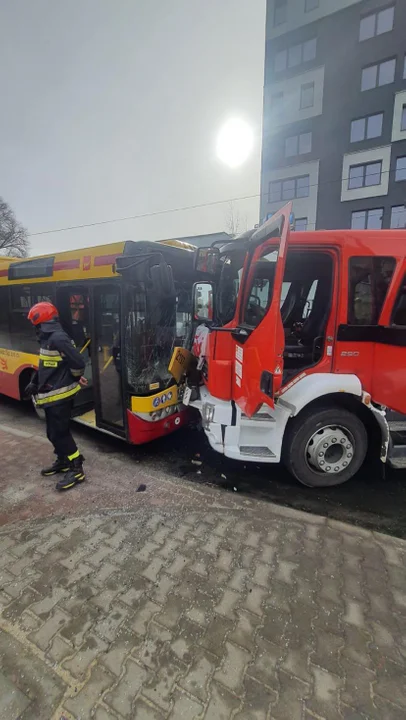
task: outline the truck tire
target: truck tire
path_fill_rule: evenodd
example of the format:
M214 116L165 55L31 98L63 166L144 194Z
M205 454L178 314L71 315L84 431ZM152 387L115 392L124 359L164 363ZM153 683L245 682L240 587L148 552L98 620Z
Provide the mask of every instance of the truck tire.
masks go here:
M302 484L308 487L329 487L343 484L352 478L360 468L364 461L368 444L368 437L364 424L356 415L345 409L338 407L305 410L290 421L284 439L282 459L289 472Z

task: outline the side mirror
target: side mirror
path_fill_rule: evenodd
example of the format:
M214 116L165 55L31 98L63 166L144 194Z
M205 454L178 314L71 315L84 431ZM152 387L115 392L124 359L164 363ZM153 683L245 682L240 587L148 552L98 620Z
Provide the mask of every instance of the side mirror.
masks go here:
M200 282L193 285L193 319L202 322L212 322L214 317L213 306L213 297L214 295L212 283L206 282Z
M208 274L214 275L216 272L219 265L220 252L218 248L214 247L208 247L204 248L199 248L196 250L195 261L195 270L199 272L210 273Z
M176 295L175 286L173 276L172 267L162 260L159 264L153 265L150 268L150 276L154 290L158 297L172 297Z

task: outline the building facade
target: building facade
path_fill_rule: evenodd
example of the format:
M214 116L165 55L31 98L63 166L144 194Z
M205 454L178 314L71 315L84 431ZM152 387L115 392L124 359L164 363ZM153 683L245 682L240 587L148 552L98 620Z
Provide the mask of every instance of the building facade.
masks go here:
M406 227L406 0L268 0L267 8L262 166L261 175L261 220L265 219L288 201L292 199L297 229L370 228Z

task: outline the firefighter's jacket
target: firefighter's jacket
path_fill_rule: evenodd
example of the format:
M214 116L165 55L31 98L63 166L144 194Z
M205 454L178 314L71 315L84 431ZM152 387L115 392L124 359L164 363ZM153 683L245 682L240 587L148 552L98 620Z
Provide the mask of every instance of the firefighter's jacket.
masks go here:
M85 369L85 360L76 348L74 343L56 319L51 321L41 324L39 337L40 341L40 351L37 381L38 389L35 399L37 405L43 408L54 406L71 399L80 389L79 380Z

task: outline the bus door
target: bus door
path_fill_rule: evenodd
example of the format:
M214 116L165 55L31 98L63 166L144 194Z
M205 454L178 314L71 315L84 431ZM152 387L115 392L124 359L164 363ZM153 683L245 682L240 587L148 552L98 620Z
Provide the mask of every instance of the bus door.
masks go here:
M82 284L65 284L57 287L56 292L56 303L62 325L74 341L77 348L83 356L86 363L84 375L89 384L75 396L74 409L74 416L86 409L92 409L94 400L93 375L91 348L92 339L91 334L91 323L89 287Z
M121 342L121 287L118 283L104 284L94 286L93 293L92 352L95 392L96 426L124 435L124 415Z

